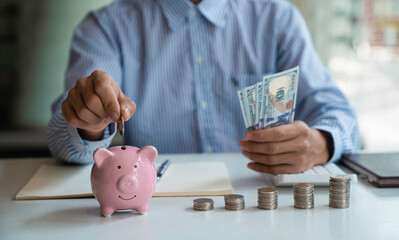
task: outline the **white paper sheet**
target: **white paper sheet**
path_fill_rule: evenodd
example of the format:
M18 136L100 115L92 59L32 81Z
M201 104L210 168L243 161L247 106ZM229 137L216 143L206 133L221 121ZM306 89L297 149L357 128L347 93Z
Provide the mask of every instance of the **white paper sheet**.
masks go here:
M233 191L227 169L223 162L190 162L188 163L172 163L156 186L155 192L152 196L180 196L223 195L232 193ZM75 198L82 197L89 197L93 196L91 189L90 179L91 165L80 166L42 165L32 178L28 182L18 193L15 198L16 200L31 199Z

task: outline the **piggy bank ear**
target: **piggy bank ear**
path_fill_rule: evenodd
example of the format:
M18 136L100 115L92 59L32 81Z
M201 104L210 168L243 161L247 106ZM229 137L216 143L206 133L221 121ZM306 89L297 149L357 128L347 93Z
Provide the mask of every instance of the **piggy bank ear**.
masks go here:
M157 149L155 147L151 146L146 146L142 148L141 148L138 152L142 160L146 161L146 160L150 162L150 163L154 163L155 160L158 154Z
M113 153L108 150L104 148L100 148L96 149L93 155L93 157L95 164L98 168L101 167L102 164L105 159L109 157L113 156Z

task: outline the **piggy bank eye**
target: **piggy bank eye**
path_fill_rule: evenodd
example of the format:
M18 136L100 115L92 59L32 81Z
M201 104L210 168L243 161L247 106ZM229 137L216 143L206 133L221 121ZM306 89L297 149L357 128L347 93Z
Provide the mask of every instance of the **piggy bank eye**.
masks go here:
M118 169L121 169L121 167L122 166L118 165Z
M137 168L137 165L134 165L134 168Z

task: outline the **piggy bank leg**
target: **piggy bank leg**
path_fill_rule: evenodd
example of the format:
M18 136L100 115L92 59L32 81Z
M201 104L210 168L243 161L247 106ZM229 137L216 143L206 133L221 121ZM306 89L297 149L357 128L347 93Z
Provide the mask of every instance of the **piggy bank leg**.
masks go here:
M143 215L147 213L148 209L148 204L145 204L145 205L135 209L135 211L139 214Z
M105 217L111 217L111 216L115 210L114 208L106 207L101 207L101 214Z

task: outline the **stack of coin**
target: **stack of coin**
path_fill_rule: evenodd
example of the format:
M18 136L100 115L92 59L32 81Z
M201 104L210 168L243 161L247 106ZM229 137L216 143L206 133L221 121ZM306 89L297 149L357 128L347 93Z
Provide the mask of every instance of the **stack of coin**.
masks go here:
M235 211L242 210L245 208L245 204L244 197L243 195L235 194L229 194L231 195L226 195L224 196L225 202L225 209L227 210L231 210Z
M193 200L194 206L193 204L194 210L201 211L206 211L213 210L214 208L214 201L212 199L208 198L200 198Z
M306 183L299 183L295 184L293 189L294 197L294 206L295 208L304 209L309 209L314 208L314 193L313 195L314 189L314 185Z
M335 175L337 176L332 176L330 177L329 198L329 206L333 208L348 208L349 206L350 192L350 183L351 179L349 176L343 175Z
M266 187L262 188L259 188L258 191L258 208L266 210L271 210L276 209L278 205L278 200L277 202L278 197L278 193L276 188Z

